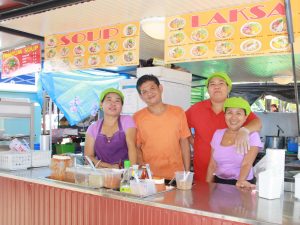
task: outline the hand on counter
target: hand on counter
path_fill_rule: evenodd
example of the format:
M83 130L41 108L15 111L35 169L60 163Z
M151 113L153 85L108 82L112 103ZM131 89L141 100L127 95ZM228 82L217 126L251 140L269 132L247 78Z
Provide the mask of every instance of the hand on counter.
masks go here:
M257 186L255 184L251 184L251 183L245 180L238 180L236 184L237 187L242 188L254 188Z

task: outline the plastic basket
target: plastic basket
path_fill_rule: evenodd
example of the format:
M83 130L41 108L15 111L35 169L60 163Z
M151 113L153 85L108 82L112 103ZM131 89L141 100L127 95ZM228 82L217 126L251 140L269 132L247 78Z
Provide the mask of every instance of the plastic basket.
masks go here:
M67 143L65 144L57 144L55 145L56 149L56 154L72 153L76 152L75 151L75 143Z
M31 151L31 155L32 159L31 163L31 167L36 167L49 166L51 161L51 151Z
M10 170L15 170L26 169L30 167L31 165L31 153L19 153L7 151L5 152L0 152L0 167L1 169Z

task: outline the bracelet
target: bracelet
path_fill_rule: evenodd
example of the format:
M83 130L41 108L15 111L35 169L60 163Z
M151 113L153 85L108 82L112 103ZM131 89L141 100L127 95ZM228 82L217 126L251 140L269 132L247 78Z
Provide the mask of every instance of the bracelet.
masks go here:
M250 130L245 127L241 127L240 130L244 130L248 133L246 134L250 134Z

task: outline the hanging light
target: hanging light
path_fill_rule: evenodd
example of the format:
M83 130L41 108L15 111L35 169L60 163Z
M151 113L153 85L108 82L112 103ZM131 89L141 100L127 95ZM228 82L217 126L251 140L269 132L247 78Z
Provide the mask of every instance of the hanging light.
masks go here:
M164 40L165 36L165 18L163 17L152 17L148 18L142 19L140 23L143 30L146 34L155 39Z
M276 75L273 77L273 81L278 84L283 85L285 85L291 83L293 81L293 77L290 75Z

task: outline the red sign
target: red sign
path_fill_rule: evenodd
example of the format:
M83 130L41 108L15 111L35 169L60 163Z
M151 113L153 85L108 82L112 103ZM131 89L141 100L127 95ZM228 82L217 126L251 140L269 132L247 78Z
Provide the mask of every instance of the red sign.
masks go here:
M2 73L1 78L8 78L31 73L37 72L41 70L41 49L40 44L35 44L33 45L29 45L25 47L20 48L7 51L3 52L2 57Z

